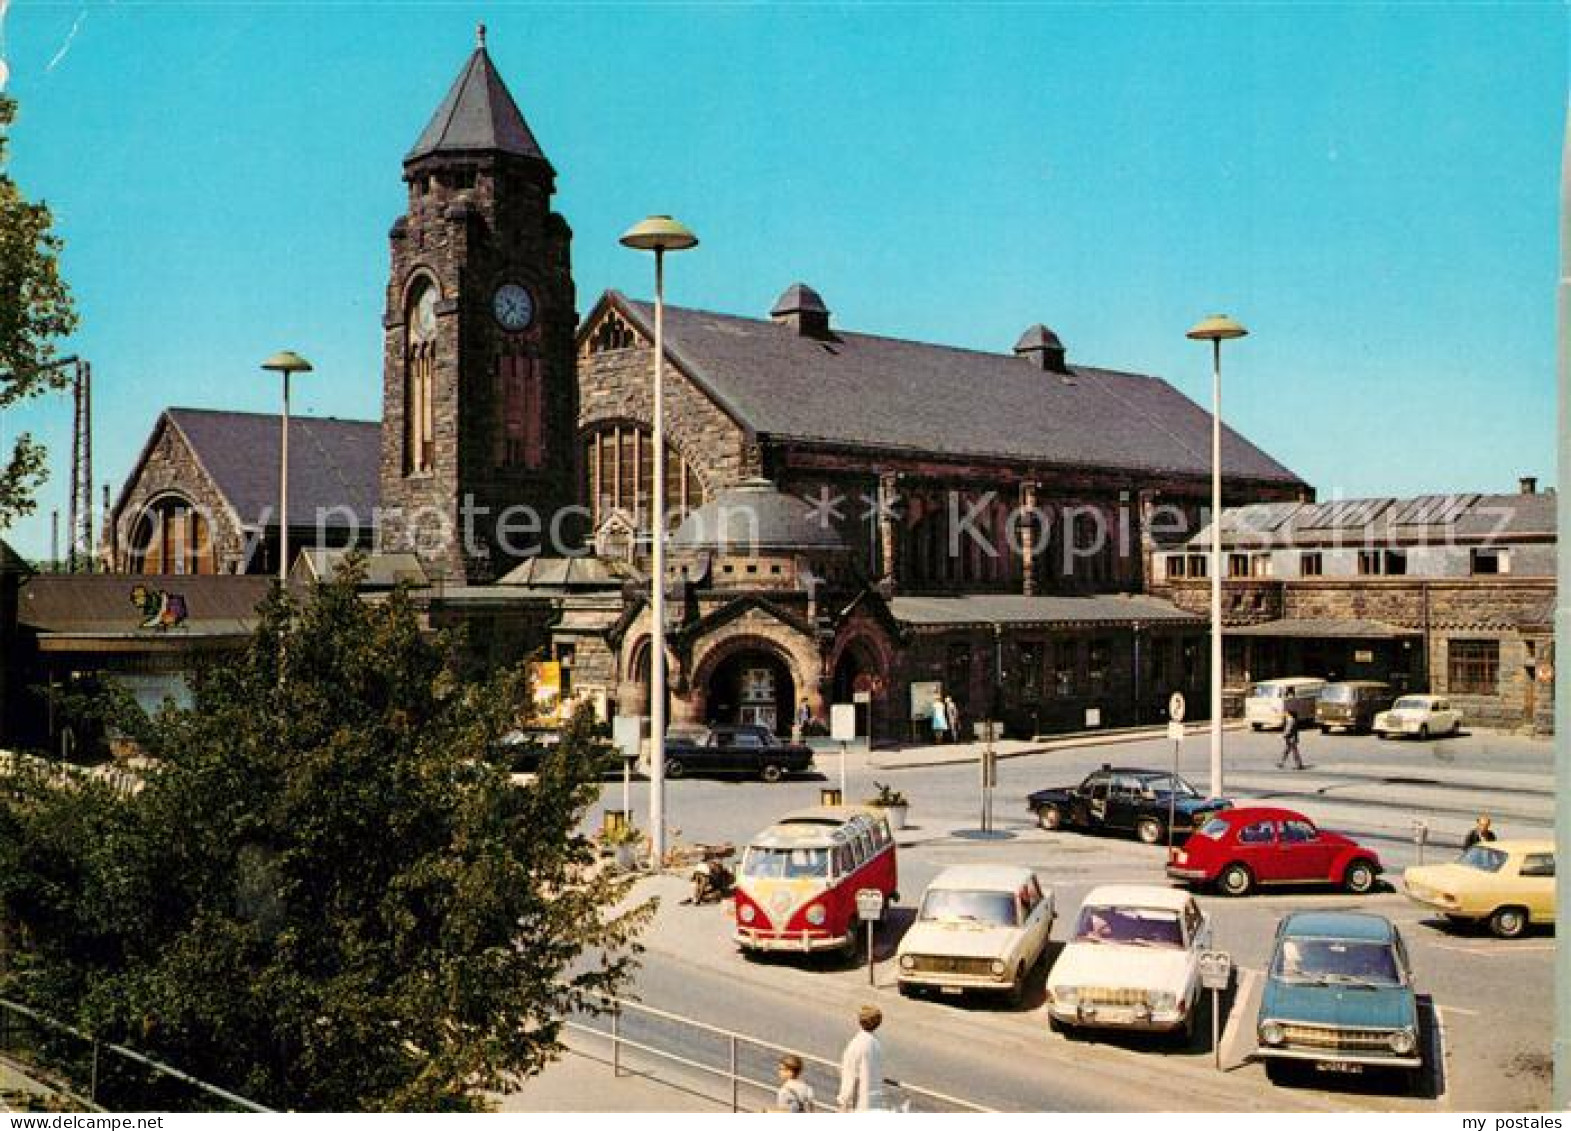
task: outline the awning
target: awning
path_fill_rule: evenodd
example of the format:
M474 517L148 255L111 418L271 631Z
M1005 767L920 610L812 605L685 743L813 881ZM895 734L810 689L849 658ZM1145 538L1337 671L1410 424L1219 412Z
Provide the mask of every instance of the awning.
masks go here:
M960 596L896 596L889 601L889 610L896 620L920 629L994 625L1089 627L1101 626L1146 627L1164 626L1183 627L1204 625L1204 616L1180 608L1164 600L1142 595L1108 594L1078 596L998 594L977 594Z
M1308 639L1356 639L1360 640L1391 639L1420 636L1419 630L1399 627L1383 622L1361 619L1280 619L1255 624L1225 627L1224 636Z

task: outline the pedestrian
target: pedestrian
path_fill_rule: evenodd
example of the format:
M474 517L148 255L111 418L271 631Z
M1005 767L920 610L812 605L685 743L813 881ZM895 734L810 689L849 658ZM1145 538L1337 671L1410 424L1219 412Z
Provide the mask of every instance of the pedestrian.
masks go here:
M1477 817L1474 828L1470 829L1464 840L1464 851L1470 849L1480 843L1492 842L1496 840L1496 836L1492 828L1492 818L1486 814L1481 814Z
M1300 770L1305 769L1300 751L1299 740L1300 725L1297 716L1290 709L1285 711L1283 728L1284 748L1277 768L1285 768L1290 756L1295 764L1294 768Z
M806 729L812 719L811 708L807 699L802 698L795 713L794 726L792 738L794 742L801 742L806 733Z
M815 1098L811 1087L802 1080L803 1062L796 1054L786 1054L779 1059L777 1070L780 1086L777 1092L775 1107L777 1111L791 1113L813 1113Z
M931 727L935 744L944 742L949 728L947 712L944 698L941 692L934 696L931 706Z
M863 1005L858 1014L859 1031L848 1041L841 1058L841 1081L837 1101L840 1112L879 1110L883 1107L882 1045L875 1033L882 1023L882 1013L876 1006Z
M959 712L956 704L952 697L945 695L944 701L951 741L957 742L961 740L961 725Z

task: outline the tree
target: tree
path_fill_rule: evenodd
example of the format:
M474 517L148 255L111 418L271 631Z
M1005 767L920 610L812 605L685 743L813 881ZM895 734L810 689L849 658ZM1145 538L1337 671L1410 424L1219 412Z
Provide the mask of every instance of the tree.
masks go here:
M118 793L97 783L16 775L0 803L0 915L11 927L9 972L0 964L0 990L270 1106L300 1110L463 1110L480 1106L479 1090L508 1091L558 1053L562 1015L625 985L654 905L629 903L626 880L600 869L580 823L600 791L586 715L573 721L531 785L514 785L495 750L529 693L519 670L476 684L455 678L450 639L424 634L405 593L376 604L359 599L348 577L316 589L308 604L272 597L246 653L207 671L195 682L193 706L143 720L138 738L157 763L138 792Z
M7 137L17 109L14 100L0 93L0 414L13 404L67 383L66 375L56 364L55 343L75 329L76 318L70 295L57 267L62 243L52 231L52 216L46 204L27 201L7 171ZM0 453L0 531L33 510L33 494L45 478L44 449L25 432L18 436L9 454Z

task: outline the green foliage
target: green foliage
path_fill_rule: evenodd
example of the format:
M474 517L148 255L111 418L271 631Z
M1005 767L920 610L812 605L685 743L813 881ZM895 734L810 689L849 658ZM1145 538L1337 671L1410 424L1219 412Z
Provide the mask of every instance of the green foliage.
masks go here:
M447 639L421 633L416 611L401 591L380 604L361 601L349 570L303 605L273 597L248 650L198 678L191 710L167 708L145 726L141 741L157 765L136 793L24 767L0 784L0 990L275 1108L306 1110L463 1110L479 1105L479 1090L508 1090L555 1055L563 1013L625 983L653 906L626 903L628 881L600 868L580 822L600 789L588 756L589 718L575 719L528 786L514 785L494 750L530 701L522 671L468 684L453 676Z
M57 267L62 243L52 232L52 218L47 205L28 201L6 171L6 144L16 109L15 101L0 93L0 410L49 389L65 387L67 374L56 366L55 342L71 333L76 323L71 297ZM0 456L0 530L33 509L32 495L45 477L43 449L25 433L19 436L10 454Z
M874 785L877 791L875 795L864 802L867 806L878 807L908 807L908 802L904 794L887 784L874 781Z

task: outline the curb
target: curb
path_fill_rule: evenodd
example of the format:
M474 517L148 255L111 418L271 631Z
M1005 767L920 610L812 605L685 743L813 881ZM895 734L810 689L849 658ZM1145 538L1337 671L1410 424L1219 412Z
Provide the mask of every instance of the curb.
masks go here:
M1002 760L1082 748L1136 742L1165 736L1167 732L1164 726L1098 731L1074 732L1045 741L1045 736L1035 736L1028 747L997 752L997 759ZM906 761L884 761L876 750L868 758L869 767L880 770L921 768L939 766L977 764L981 754L927 758L915 757ZM1209 725L1204 723L1185 725L1186 738L1209 734ZM1241 730L1245 725L1240 722L1226 722L1223 730ZM902 752L896 751L892 756L898 758Z

